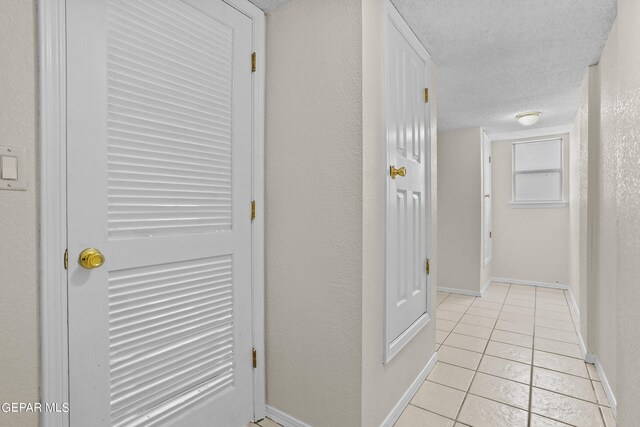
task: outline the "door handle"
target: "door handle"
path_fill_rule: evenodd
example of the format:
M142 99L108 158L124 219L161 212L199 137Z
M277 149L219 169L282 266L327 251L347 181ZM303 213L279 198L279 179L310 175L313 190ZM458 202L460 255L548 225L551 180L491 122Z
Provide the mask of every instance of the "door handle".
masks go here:
M398 176L405 177L406 175L406 168L404 167L402 167L398 169L395 166L391 166L390 169L390 174L392 179L395 179L397 175Z
M87 248L80 253L78 262L83 268L88 269L93 269L101 267L104 263L105 259L104 255L97 249L93 248Z

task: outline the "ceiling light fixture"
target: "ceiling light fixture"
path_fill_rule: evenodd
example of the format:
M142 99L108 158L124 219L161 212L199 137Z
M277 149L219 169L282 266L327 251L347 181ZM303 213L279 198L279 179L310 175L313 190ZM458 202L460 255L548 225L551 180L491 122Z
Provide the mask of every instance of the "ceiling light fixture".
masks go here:
M541 115L541 112L528 112L526 113L522 113L517 115L516 118L522 125L527 126L531 126L535 124L539 119Z

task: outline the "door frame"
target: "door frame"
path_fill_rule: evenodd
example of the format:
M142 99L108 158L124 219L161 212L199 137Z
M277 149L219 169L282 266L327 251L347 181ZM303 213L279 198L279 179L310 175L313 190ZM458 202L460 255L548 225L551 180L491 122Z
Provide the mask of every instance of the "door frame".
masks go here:
M64 254L67 247L66 136L66 0L38 0L39 84L39 161L40 269L39 273L40 293L40 401L50 403L69 403L69 368L67 306L67 275L64 266ZM252 324L253 346L258 353L257 366L253 371L253 420L264 418L266 399L264 351L264 105L265 59L265 14L248 0L222 0L251 19L253 28L253 50L256 54L256 71L253 75L252 148L252 197L257 206L255 219L252 225ZM43 413L39 416L43 427L69 427L69 413ZM248 364L251 355L246 355Z
M388 178L390 162L387 143L388 138L387 89L388 76L387 61L388 54L387 50L388 30L389 25L394 25L411 46L426 63L425 84L431 84L433 78L430 67L431 59L430 55L395 7L390 0L385 0L383 40L384 44L382 65L384 69L382 91L384 125L385 191L385 282L384 305L384 336L383 363L388 364L430 321L433 310L432 281L430 274L427 274L426 293L426 311L417 319L398 337L391 337L391 317L388 309L389 303L392 299L388 266L390 233L388 219L388 196L390 182ZM433 202L431 198L432 194L432 143L433 139L431 123L431 105L427 101L425 112L425 130L428 134L428 138L425 144L425 197L428 203L425 213L425 230L429 233L426 238L426 257L429 259L433 258L432 253L432 210Z

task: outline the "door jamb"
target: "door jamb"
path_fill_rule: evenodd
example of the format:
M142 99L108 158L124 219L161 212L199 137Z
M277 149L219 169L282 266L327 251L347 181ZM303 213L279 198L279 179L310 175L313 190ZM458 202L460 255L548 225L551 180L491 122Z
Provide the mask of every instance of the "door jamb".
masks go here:
M69 403L69 387L67 303L67 275L64 266L64 252L67 247L66 208L66 0L38 0L39 80L39 100L40 116L39 120L40 266L41 313L40 317L41 339L40 370L41 380L40 401L50 403ZM252 322L253 346L258 353L257 366L253 371L253 392L254 420L264 418L266 399L264 351L264 93L265 71L265 14L247 0L222 0L250 18L253 26L253 49L257 58L257 68L253 76L252 196L257 205L256 216L252 226ZM40 424L45 427L69 427L69 417L68 413L42 413ZM248 364L251 355L246 355Z

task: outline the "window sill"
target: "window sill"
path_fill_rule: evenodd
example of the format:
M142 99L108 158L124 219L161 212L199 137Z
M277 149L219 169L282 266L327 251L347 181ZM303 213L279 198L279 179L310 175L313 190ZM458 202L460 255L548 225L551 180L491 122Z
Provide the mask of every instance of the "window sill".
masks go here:
M558 208L565 208L568 203L566 202L510 202L511 208L526 209L537 209Z

